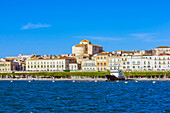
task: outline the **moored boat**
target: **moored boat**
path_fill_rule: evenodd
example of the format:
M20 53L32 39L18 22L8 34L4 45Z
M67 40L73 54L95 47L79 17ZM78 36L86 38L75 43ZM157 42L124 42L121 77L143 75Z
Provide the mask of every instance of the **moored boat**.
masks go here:
M109 81L121 80L125 80L125 76L122 74L124 73L119 70L111 70L110 73L110 75L105 75L108 82Z

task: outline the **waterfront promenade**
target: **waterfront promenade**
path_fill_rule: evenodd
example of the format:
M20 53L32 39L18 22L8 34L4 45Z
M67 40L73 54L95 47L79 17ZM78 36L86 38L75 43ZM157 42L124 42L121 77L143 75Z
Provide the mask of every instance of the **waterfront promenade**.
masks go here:
M77 81L96 81L94 82L99 81L106 81L106 78L53 78L55 79L51 78L0 78L0 81L12 81L10 82L15 81L53 81L51 82L58 81L74 81L72 82ZM162 79L156 78L149 79L147 78L141 78L135 79L137 78L130 78L132 79L127 79L124 81L170 81L170 78L160 78Z

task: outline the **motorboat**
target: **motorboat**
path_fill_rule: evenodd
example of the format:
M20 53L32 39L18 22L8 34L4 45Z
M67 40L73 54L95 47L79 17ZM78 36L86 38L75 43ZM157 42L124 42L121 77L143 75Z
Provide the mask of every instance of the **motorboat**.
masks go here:
M108 82L109 81L121 80L125 80L125 76L122 74L124 73L119 70L110 70L110 75L105 75Z

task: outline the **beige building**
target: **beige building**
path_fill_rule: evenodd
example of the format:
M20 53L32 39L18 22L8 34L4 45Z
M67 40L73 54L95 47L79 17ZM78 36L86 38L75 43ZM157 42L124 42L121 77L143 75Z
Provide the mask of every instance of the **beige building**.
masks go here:
M101 53L103 51L103 47L99 46L100 45L95 45L91 44L91 42L85 39L84 40L79 43L81 44L78 44L72 47L72 54L75 54L76 56L85 55L89 55L87 56L92 55L99 53Z
M110 70L120 69L121 67L120 63L121 65L122 63L122 57L119 55L113 55L109 57L109 64Z
M38 59L34 59L26 60L26 70L29 71L56 71L71 70L77 70L79 69L76 61L76 58L68 57L62 57L58 58L52 58L40 59L42 58Z
M16 71L17 64L13 62L5 61L0 61L0 72L9 72Z
M82 61L81 68L83 71L97 71L96 66L96 61L94 60L85 59Z

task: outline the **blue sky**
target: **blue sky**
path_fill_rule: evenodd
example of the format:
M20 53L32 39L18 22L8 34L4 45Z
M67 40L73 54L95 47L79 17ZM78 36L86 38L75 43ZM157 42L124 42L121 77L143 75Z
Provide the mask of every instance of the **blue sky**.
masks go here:
M0 0L0 40L1 44L0 51L0 57L12 56L16 56L19 54L34 54L34 53L42 55L46 54L50 55L69 54L71 53L71 47L79 42L84 39L88 39L93 43L103 46L105 51L126 50L132 50L136 49L140 50L149 49L164 45L170 46L170 0Z

